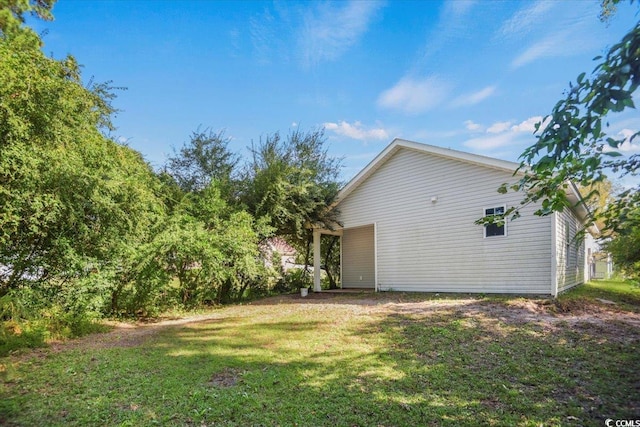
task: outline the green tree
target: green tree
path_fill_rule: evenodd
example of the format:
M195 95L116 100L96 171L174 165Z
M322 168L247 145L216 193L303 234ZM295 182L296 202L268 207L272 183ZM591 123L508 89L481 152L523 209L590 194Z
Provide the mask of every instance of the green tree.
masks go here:
M624 230L624 232L619 234L605 244L604 249L611 253L616 267L627 277L640 283L640 227L635 226Z
M141 254L142 272L157 271L166 281L175 276L178 282L179 302L186 306L195 306L208 303L223 303L242 298L251 286L260 286L259 278L263 277L266 273L264 266L260 260L258 246L261 236L271 233L266 225L255 221L248 212L231 210L222 198L215 180L199 192L186 194L155 238Z
M312 236L312 225L331 229L336 225L338 212L328 209L337 196L340 186L338 179L341 167L341 159L329 156L325 147L326 139L323 130L315 130L308 132L297 130L290 133L284 138L278 133L268 136L252 148L252 160L245 170L240 199L255 218L268 218L277 235L285 237L297 246L305 246L305 266L310 263Z
M51 11L56 0L0 0L0 37L4 37L14 35L19 32L29 32L32 31L22 26L25 20L25 15L30 14L44 20L54 20ZM33 37L31 41L37 41Z
M326 141L323 130L317 130L306 133L297 130L290 133L286 138L282 138L279 133L269 135L252 148L252 160L245 171L241 199L255 217L268 217L277 234L295 239L304 239L308 234L309 224L330 227L335 224L336 212L326 209L334 201L339 189L338 175L341 167L341 160L329 156L324 146Z
M27 286L39 286L61 296L68 295L67 301L81 301L73 295L78 286L94 290L101 289L100 294L107 297L112 278L122 265L125 249L145 240L153 226L165 213L162 204L156 195L159 184L152 170L138 153L105 137L103 132L112 129L110 118L113 111L108 85L83 86L77 62L71 56L59 61L46 57L33 42L37 36L27 30L2 34L0 41L0 264L5 267L0 271L0 295Z
M623 156L619 151L626 138L615 138L607 135L608 119L611 114L635 107L632 96L640 84L640 21L625 35L621 41L610 48L604 58L595 58L601 61L595 68L590 78L583 72L570 87L565 97L556 104L551 114L536 126L536 143L526 149L521 156L521 163L518 171L523 173L515 184L504 184L499 191L505 192L510 189L521 192L525 195L519 206L509 207L504 217L518 218L520 207L533 203L538 204L537 215L546 215L572 206L565 191L570 180L586 188L604 180L607 174L615 174L618 178L637 175L640 162L640 155ZM640 187L636 186L613 195L613 202L592 212L592 220L601 219L606 233L614 233L639 222ZM627 140L634 141L638 136L637 132ZM590 199L593 194L586 194L584 199Z
M206 129L202 131L198 130L192 133L189 143L186 144L168 160L166 170L174 178L181 189L186 192L201 191L213 181L218 181L220 187L226 197L231 197L234 172L239 159L237 155L229 151L228 146L230 139L224 136L224 131L216 132Z

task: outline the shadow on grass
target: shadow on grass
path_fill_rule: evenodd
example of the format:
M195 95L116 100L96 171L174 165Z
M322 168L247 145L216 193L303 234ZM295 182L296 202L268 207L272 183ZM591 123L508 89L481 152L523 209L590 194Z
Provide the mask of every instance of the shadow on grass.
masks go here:
M254 314L167 328L135 348L79 349L30 362L18 368L13 380L4 382L0 400L0 422L9 425L299 425L303 426L496 425L602 425L605 418L632 419L640 414L639 330L619 323L603 330L590 323L562 324L547 329L536 323L512 323L477 305L472 314L459 307L446 307L425 312L411 311L382 314L354 313L347 322L335 322L333 318L345 315L342 307L321 311L267 310L259 306Z
M332 292L309 292L308 296L302 297L298 294L289 294L274 296L251 302L250 305L254 306L275 305L292 303L308 305L329 304L345 305L372 306L390 303L401 303L425 301L471 301L485 299L484 295L476 294L452 293L431 293L409 292L395 292L391 291L379 292L364 291L362 292L350 292L346 293Z

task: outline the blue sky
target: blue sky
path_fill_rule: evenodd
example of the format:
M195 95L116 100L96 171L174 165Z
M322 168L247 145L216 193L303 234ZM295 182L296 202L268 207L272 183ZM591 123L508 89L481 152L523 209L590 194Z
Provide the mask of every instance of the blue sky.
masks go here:
M392 1L384 2L350 1L331 2L257 1L123 1L59 0L54 9L55 22L27 21L38 33L46 30L44 52L59 58L71 53L82 66L85 80L108 81L127 90L117 92L116 136L141 153L156 168L199 127L226 131L232 150L244 156L252 142L274 132L325 127L331 155L344 156L343 179L350 179L396 137L516 161L522 150L533 142L533 124L549 113L571 81L597 64L591 60L617 41L639 20L638 6L623 4L608 25L599 22L599 1ZM612 117L610 133L624 135L640 130L640 115L635 111ZM627 152L640 151L638 143L624 147Z

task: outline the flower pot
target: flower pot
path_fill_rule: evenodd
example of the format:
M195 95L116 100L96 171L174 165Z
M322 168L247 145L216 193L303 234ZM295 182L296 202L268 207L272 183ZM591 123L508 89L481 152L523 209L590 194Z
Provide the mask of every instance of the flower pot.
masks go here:
M302 288L301 287L300 292L301 297L306 297L308 294L308 288Z

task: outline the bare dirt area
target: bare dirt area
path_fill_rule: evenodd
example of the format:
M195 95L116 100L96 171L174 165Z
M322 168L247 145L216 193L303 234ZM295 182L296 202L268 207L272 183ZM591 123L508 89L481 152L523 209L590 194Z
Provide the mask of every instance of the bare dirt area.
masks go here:
M160 320L153 322L144 321L132 322L123 322L109 321L104 323L114 329L105 333L97 333L73 340L52 342L47 348L33 350L30 354L26 354L23 356L36 355L44 355L48 353L55 353L67 350L80 349L96 349L118 347L136 347L158 332L164 329L192 323L209 321L223 317L225 316L217 313L197 315L181 318Z
M35 350L21 356L26 357L76 349L93 349L138 346L161 330L201 322L207 322L239 316L244 317L270 306L278 305L280 310L343 310L346 316L363 314L379 316L396 315L424 318L445 313L455 313L457 317L468 318L482 321L498 322L508 325L533 324L547 331L567 327L579 329L583 327L595 327L601 329L603 333L615 335L620 341L637 340L640 335L640 314L620 311L614 305L606 304L559 305L557 301L541 298L517 298L502 300L487 300L472 296L427 296L423 294L387 293L324 293L311 293L303 298L298 295L286 295L267 298L248 304L231 306L217 310L211 313L175 319L161 320L154 323L144 322L109 322L114 329L107 333L95 334L74 340L52 343L48 348Z

